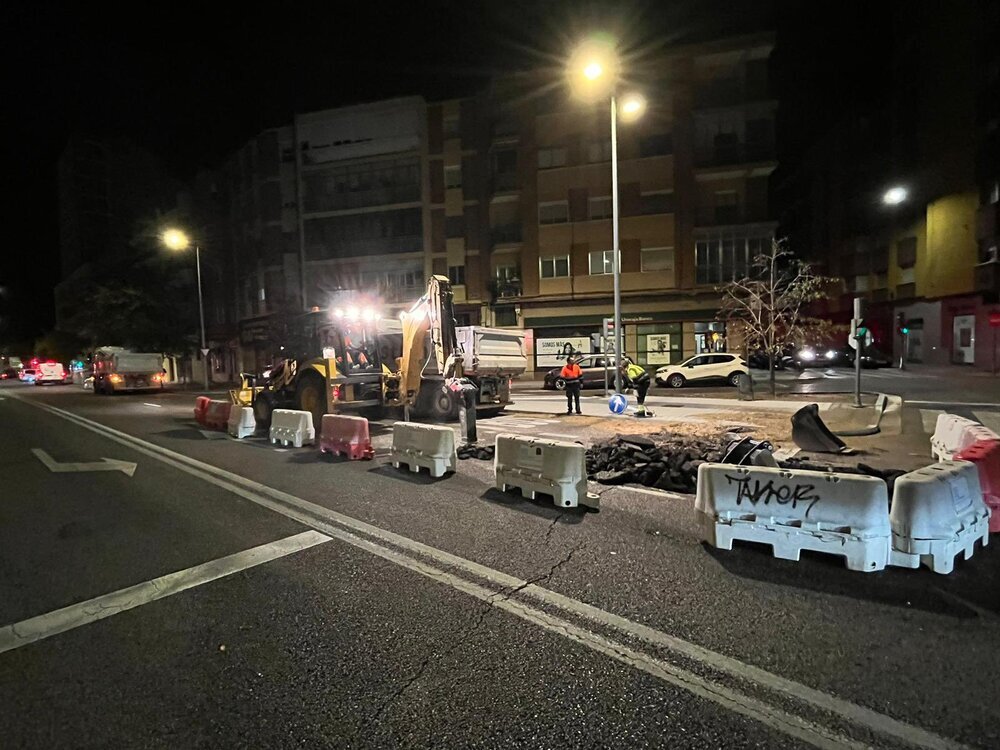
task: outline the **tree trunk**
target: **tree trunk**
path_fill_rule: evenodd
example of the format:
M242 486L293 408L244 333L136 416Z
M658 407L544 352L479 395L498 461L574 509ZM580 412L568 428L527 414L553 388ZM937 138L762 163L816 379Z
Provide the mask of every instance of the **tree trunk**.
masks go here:
M772 350L769 354L769 385L770 395L772 399L776 398L775 360L775 355Z

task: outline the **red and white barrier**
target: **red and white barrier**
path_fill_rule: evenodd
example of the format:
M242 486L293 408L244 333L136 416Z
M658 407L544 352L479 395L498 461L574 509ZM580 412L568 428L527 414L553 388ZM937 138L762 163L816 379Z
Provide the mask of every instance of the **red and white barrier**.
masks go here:
M278 409L273 411L269 437L270 443L299 448L306 444L315 444L315 432L312 419L312 413L308 411Z
M984 502L991 512L989 531L993 533L1000 532L1000 441L994 440L976 442L955 455L955 459L970 462L976 465Z
M320 452L347 456L350 460L373 459L374 453L370 438L369 423L366 418L354 416L326 414L322 417L320 443Z
M891 543L887 486L881 479L860 475L706 463L699 466L695 508L703 539L716 548L731 550L734 539L770 544L776 558L798 561L803 549L844 556L849 570L870 572L884 569L889 562Z
M196 403L194 409L194 417L198 423L204 426L204 416L209 404L211 400L208 396L200 396L196 398Z
M965 560L972 557L976 541L988 545L990 512L984 502L976 465L963 461L944 461L906 474L896 479L890 513L893 542L891 565L916 569L923 563L936 573L945 574L952 572L956 555L963 553Z
M939 461L945 461L952 460L957 452L961 451L978 441L987 440L1000 440L1000 436L977 422L960 416L945 413L938 416L933 434L930 439L932 455Z
M210 400L204 413L202 424L208 429L225 431L227 429L232 405L231 401L214 400Z

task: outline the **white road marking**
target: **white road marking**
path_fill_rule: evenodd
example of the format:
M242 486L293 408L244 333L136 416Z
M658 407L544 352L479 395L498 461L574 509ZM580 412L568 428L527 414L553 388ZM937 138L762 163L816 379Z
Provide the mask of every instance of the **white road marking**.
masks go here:
M633 485L625 486L618 485L606 489L628 492L633 492L650 495L656 497L670 499L677 499L691 501L692 495L687 495L651 488L632 486ZM601 487L607 487L603 485L597 485Z
M528 597L671 651L719 671L781 694L782 698L804 702L851 723L929 750L966 748L962 744L899 720L670 635L493 569L304 500L297 497L63 410L33 401L26 401L34 406L179 469L322 532L352 544L378 546L351 533L358 532L435 561L452 570L460 570L493 586ZM505 609L524 605L510 597L497 601L503 592L491 592L492 603ZM724 704L718 683L708 683L712 688L707 698ZM782 724L770 724L767 717L753 716L781 731L790 733L792 729ZM695 692L692 685L678 678L681 687ZM565 626L552 624L552 632L563 633ZM465 587L477 585L452 576ZM402 557L400 553L382 547L389 553Z
M978 410L973 412L973 416L983 425L992 430L993 432L1000 433L1000 412L994 411L984 411Z
M156 408L162 408L162 405L153 403L143 402L143 405Z
M993 402L979 403L981 402L957 402L938 400L914 400L906 399L905 402L908 405L937 405L953 407L994 408L1000 407L1000 404Z
M928 409L919 409L923 430L927 434L933 434L935 430L938 416L944 413L944 410Z
M330 541L330 537L313 529L296 535L179 571L13 624L0 627L0 654L111 616L308 548Z
M57 462L45 451L39 448L32 448L31 452L53 473L71 473L94 472L120 471L130 477L134 475L137 467L136 463L112 459L103 458L98 462L77 462L63 463Z

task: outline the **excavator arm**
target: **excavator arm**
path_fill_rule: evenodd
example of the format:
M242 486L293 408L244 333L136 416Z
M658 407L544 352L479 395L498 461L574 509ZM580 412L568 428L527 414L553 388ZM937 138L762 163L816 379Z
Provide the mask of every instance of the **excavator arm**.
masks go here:
M420 390L421 382L425 375L440 376L444 382L463 376L463 353L458 344L454 312L453 290L447 277L435 275L429 279L425 293L403 317L403 348L400 366L401 397L406 404L413 405ZM435 368L431 370L431 355L433 355Z

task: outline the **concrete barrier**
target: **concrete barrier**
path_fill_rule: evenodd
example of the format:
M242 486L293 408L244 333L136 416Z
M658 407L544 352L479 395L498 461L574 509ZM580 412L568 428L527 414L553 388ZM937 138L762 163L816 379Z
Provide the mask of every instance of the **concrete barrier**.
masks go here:
M455 434L451 428L446 426L418 424L407 422L396 422L393 426L392 444L390 458L394 467L399 468L401 464L406 464L412 472L418 472L421 467L428 468L432 477L441 477L447 472L456 470L458 461Z
M965 560L972 557L977 539L985 546L989 540L989 510L984 503L976 465L962 461L944 461L900 476L895 481L890 517L893 541L891 565L916 569L923 563L936 573L945 574L952 572L956 555L963 552Z
M535 499L537 493L550 494L556 507L575 507L583 505L597 509L599 505L599 496L587 494L586 455L584 445L552 440L545 440L502 434L496 436L494 466L496 487L505 493L511 487L518 488L523 496Z
M996 440L1000 438L997 434L973 420L951 414L944 413L938 416L933 434L930 439L932 456L938 461L945 461L954 459L954 454L968 447L978 440Z
M216 430L226 430L228 425L232 404L230 401L217 400L210 400L205 410L202 423L206 428Z
M776 558L798 561L802 549L844 556L848 569L867 572L883 570L889 562L891 543L887 487L881 479L859 475L705 463L699 467L695 508L703 539L716 548L731 550L734 539L769 544Z
M366 418L354 416L325 414L322 418L321 426L320 447L321 452L337 455L344 455L353 460L374 458L374 452L370 440L369 423Z
M311 412L307 411L277 409L273 411L269 437L270 444L292 445L297 448L315 443L315 433Z
M204 416L209 404L211 400L208 396L200 396L196 398L194 410L194 417L198 423L204 426Z
M989 532L994 533L1000 532L1000 441L994 440L976 442L955 455L956 460L968 461L976 465L983 497L984 503L991 512L989 526Z
M246 406L242 407L236 406L232 406L228 422L228 431L229 435L241 439L255 435L256 430L256 421L252 407Z

